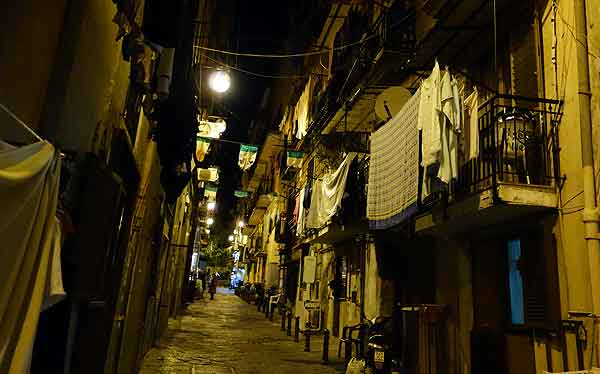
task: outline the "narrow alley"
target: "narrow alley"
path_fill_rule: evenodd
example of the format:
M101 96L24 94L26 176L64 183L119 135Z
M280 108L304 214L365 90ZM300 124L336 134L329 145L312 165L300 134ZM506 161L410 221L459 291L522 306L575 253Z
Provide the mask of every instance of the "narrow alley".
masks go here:
M143 362L140 374L187 374L191 373L220 374L232 374L275 373L288 374L337 373L344 372L343 363L337 358L334 344L330 344L330 362L326 365L322 363L322 338L312 337L311 352L304 352L304 340L302 336L299 342L294 342L293 337L280 330L277 320L270 322L263 313L258 312L256 306L247 303L227 289L220 288L212 301L207 297L190 305L185 313L179 318L170 322L167 334L159 345L148 352Z
M177 373L282 374L600 374L600 9L597 0L0 0L0 347L0 374L173 374Z

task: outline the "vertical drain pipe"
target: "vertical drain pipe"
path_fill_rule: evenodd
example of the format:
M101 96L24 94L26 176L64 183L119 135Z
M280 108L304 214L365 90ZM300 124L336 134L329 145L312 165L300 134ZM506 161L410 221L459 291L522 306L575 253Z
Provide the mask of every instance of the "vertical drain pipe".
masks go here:
M583 216L585 235L588 253L593 321L593 331L596 331L596 325L599 321L600 311L600 239L599 226L600 216L596 199L595 174L593 155L593 135L591 119L591 95L589 65L589 55L587 35L586 0L574 0L575 16L577 65L578 77L578 97L580 116L584 194L584 209ZM600 365L600 338L596 334L592 334L591 350L592 354L590 366L596 358L596 365Z
M583 181L584 191L584 206L583 217L589 264L592 308L592 312L596 315L600 314L600 241L599 226L600 216L596 200L595 173L594 168L591 111L591 91L590 86L587 33L586 6L586 0L574 0L575 11L576 45L578 83L578 98L580 117L580 130L582 153Z

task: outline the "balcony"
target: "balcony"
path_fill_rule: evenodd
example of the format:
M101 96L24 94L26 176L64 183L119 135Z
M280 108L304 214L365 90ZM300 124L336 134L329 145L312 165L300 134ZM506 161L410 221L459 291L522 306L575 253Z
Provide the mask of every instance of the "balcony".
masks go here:
M561 114L559 101L536 98L529 98L505 95L497 95L479 107L479 153L477 157L467 162L460 168L458 178L448 191L436 194L433 199L421 204L421 215L416 218L416 231L446 228L451 231L500 223L518 217L557 208L556 187L560 182L557 128Z

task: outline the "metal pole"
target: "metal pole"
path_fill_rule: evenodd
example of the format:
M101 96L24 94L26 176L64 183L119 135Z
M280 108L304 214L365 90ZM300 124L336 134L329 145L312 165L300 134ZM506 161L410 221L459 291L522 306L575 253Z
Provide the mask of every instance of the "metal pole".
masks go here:
M308 329L304 331L305 339L305 344L304 351L306 352L310 352L310 332Z
M295 317L295 325L294 340L295 342L299 342L300 324L300 319L297 315L297 317Z
M291 336L292 324L292 315L291 311L288 311L287 316L287 330L286 334L287 336Z
M323 330L323 346L322 361L324 364L328 363L329 353L329 330L325 328Z
M281 326L280 330L282 331L286 331L286 323L285 325L286 319L286 312L284 311L280 311L281 317Z

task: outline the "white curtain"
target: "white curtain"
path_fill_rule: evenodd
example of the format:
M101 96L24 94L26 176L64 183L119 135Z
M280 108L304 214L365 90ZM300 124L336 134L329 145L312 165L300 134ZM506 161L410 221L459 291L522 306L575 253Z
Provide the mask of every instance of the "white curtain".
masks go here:
M60 246L60 230L55 216L57 207L60 166L60 160L54 147L46 142L40 142L19 148L0 142L0 205L2 209L0 216L0 315L0 373L27 373L40 312L47 301L49 285L56 282L56 278L52 279L53 270L56 266L56 245Z

